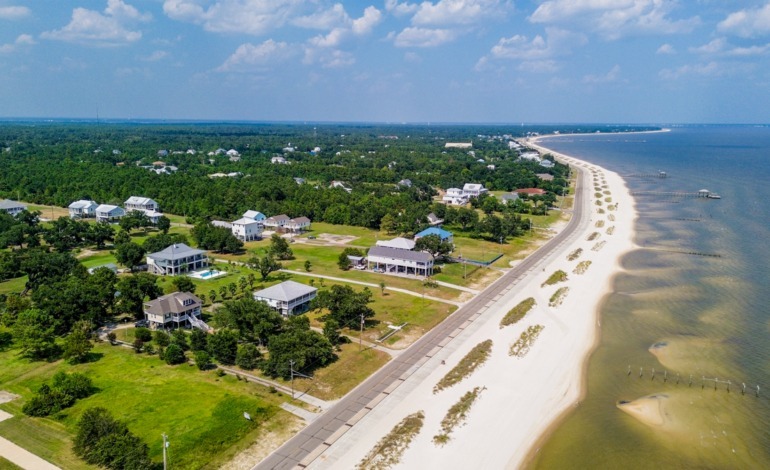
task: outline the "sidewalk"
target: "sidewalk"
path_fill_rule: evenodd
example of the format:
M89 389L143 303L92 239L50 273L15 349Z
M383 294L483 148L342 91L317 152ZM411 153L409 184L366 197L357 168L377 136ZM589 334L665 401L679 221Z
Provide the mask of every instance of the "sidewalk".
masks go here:
M27 470L59 470L59 468L13 443L4 438L0 437L0 456L20 467ZM0 410L0 421L6 420L13 416L5 411Z

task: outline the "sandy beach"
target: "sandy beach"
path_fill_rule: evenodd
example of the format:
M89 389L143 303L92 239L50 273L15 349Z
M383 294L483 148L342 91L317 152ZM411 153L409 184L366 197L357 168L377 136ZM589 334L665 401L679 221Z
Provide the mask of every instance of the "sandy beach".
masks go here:
M633 199L620 176L595 165L547 150L530 141L528 145L553 155L581 171L584 179L586 221L572 237L518 281L514 287L490 305L485 314L445 346L314 461L309 468L354 468L370 450L404 418L419 411L425 414L423 426L393 468L520 468L537 449L537 444L553 425L573 407L578 406L584 389L584 371L587 358L594 345L601 326L598 314L601 301L610 290L613 275L621 269L618 262L622 255L633 248L633 232L636 215ZM433 388L475 345L492 339L492 351L486 363L458 384L435 394ZM462 396L477 386L481 392L467 413L463 424L453 429L444 445L434 445L433 437L440 433L441 423L447 412ZM527 353L520 357L509 355L509 349L528 328L539 325L543 328ZM530 296L537 303L522 320L503 329L499 322L508 311ZM557 269L568 274L567 280L552 285L543 284ZM565 292L559 305L549 305L557 289Z

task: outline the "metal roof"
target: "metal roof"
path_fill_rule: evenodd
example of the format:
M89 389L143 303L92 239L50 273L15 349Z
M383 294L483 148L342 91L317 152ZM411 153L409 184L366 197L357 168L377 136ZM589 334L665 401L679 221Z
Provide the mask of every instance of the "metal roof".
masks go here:
M170 246L159 252L148 254L147 257L153 259L174 260L186 258L205 253L205 251L203 250L193 248L183 243L179 243Z
M290 301L308 294L314 293L318 289L293 281L285 281L281 283L259 291L254 292L254 299L260 299L258 298L289 302Z
M428 253L407 250L382 246L375 246L370 248L368 255L371 261L372 256L421 262L429 262L433 261L433 256Z

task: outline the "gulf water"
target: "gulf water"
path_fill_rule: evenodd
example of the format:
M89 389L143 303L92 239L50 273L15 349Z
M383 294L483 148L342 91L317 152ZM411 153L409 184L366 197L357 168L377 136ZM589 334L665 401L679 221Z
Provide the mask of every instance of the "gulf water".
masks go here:
M692 126L673 128L667 133L567 136L545 140L544 146L600 165L623 176L635 199L638 212L635 241L639 248L622 257L623 272L613 279L613 292L602 302L600 340L587 365L587 395L544 441L532 465L537 468L715 468L770 468L770 240L770 126ZM703 189L718 193L721 200L650 193L693 192ZM626 401L643 413L625 413L618 404ZM654 176L665 170L667 179Z

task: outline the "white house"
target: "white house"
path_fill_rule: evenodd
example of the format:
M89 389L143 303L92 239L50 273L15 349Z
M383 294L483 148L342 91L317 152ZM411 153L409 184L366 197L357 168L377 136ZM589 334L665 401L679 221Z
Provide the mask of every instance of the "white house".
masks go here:
M440 226L444 221L443 219L439 218L436 214L431 212L427 216L428 224L431 226Z
M208 330L205 324L200 320L202 301L197 297L192 294L185 292L175 292L144 303L143 310L148 324L153 328L159 328L178 327L190 325Z
M276 230L283 228L291 219L285 214L281 214L276 216L270 217L264 220L264 226Z
M97 221L102 222L113 222L125 216L126 212L124 209L118 206L105 204L101 204L96 208L95 215Z
M161 251L147 255L148 272L160 275L173 275L182 274L199 269L204 268L208 266L208 259L205 251L192 248L183 243L172 245Z
M519 195L517 193L513 192L514 193L506 193L502 195L501 200L502 203L508 205L506 204L512 203L519 199Z
M246 242L261 239L263 228L262 223L249 218L244 217L232 222L231 229L233 235L240 240Z
M285 224L284 228L291 232L299 233L307 230L310 228L311 222L309 218L303 216L291 219Z
M462 190L463 195L470 197L477 197L484 193L488 191L487 189L483 187L483 184L470 183L466 183Z
M242 217L245 218L251 219L258 222L266 220L266 216L262 213L258 211L252 210L248 210L242 214Z
M404 250L413 250L415 246L415 241L413 240L401 237L399 237L389 240L380 240L376 242L376 246L385 247Z
M524 152L519 155L519 159L526 160L538 162L542 159L540 159L540 154L537 152L532 151L528 152Z
M76 219L81 218L91 218L96 216L96 210L99 205L95 201L89 200L80 200L72 203L68 206L70 218Z
M446 192L442 199L443 203L454 205L464 205L468 203L468 196L464 194L462 189L456 188L449 188Z
M0 210L4 211L13 216L15 216L21 212L27 210L27 206L18 202L10 200L4 199L0 201Z
M368 268L371 269L381 270L386 273L393 273L408 274L422 276L431 276L434 262L433 256L428 253L407 250L383 246L375 246L370 248L367 257Z
M155 211L160 212L160 207L158 203L150 198L134 196L130 196L124 203L124 207L126 211L136 210L147 211Z
M239 152L234 149L231 149L226 152L225 151L226 156L231 157L240 157L241 155Z
M349 193L353 191L352 190L345 182L335 180L331 182L329 187L332 188L341 188L347 192Z
M281 283L253 293L254 300L266 302L269 306L285 316L295 315L305 312L308 308L311 301L316 297L317 289L294 281L285 281Z
M473 145L472 142L446 142L445 144L445 148L452 148L467 149L472 148Z
M552 161L543 159L539 162L540 166L544 167L545 168L553 168L555 165Z
M271 158L271 163L274 164L288 164L289 162L282 156L275 156Z

